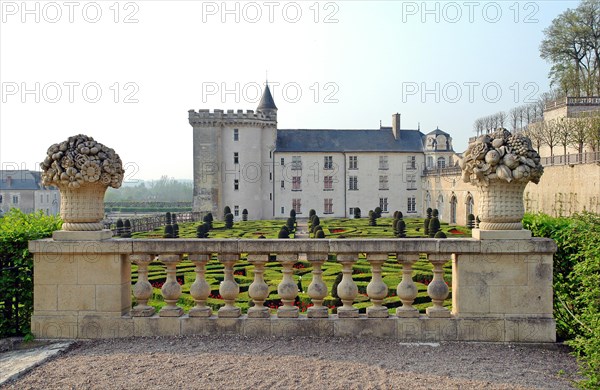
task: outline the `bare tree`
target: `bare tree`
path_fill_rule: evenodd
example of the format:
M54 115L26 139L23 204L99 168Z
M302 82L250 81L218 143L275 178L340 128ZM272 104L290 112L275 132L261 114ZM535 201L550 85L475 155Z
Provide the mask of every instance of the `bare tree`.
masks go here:
M553 119L545 123L541 126L542 130L541 133L542 143L546 145L550 148L550 155L553 156L553 148L559 144L559 135L558 137L559 129L559 124L557 119Z
M498 126L504 128L507 119L507 115L506 112L502 111L501 111L496 114L498 119Z
M519 110L518 107L513 107L509 112L511 125L513 131L517 131L518 127L519 114Z

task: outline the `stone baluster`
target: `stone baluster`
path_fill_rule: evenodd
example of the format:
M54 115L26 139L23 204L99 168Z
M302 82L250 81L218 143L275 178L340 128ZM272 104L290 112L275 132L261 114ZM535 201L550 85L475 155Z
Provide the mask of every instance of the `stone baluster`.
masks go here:
M352 277L352 265L358 260L358 253L342 253L337 255L337 261L342 264L342 271L343 275L342 280L339 284L337 289L338 295L344 306L337 308L338 317L342 318L357 317L359 316L358 309L353 306L353 302L358 294L358 288Z
M159 312L159 316L164 317L180 317L183 313L183 309L176 304L181 294L181 287L177 281L176 274L176 268L181 259L180 255L167 254L158 256L159 261L166 265L166 280L162 287L161 291L166 304Z
M388 289L387 285L383 282L382 275L382 265L388 258L388 253L367 253L367 261L371 264L372 270L372 278L370 282L367 286L367 293L373 305L367 308L367 316L373 318L388 318L388 308L382 305L384 299L387 297Z
M433 306L426 308L426 314L430 317L450 317L451 313L447 308L443 307L443 303L449 294L449 288L444 280L443 275L444 275L443 266L449 260L447 255L439 254L427 254L428 260L432 263L434 276L433 279L429 285L427 291L433 302Z
M327 286L324 282L322 276L323 272L321 268L323 263L327 260L327 253L309 253L307 256L307 260L311 263L313 268L312 273L312 280L308 288L307 292L312 301L313 306L309 307L307 310L307 317L312 318L328 318L328 307L323 306L323 302L328 293Z
M210 286L207 282L205 276L205 267L210 258L210 254L189 254L189 259L195 266L196 277L194 282L190 287L190 294L194 299L196 306L189 310L189 317L209 317L213 314L211 308L206 306L206 302L211 291Z
M402 306L396 309L396 316L402 318L415 318L419 317L419 311L412 306L413 303L418 294L418 290L413 280L412 275L413 270L412 265L419 260L419 254L397 254L397 261L403 265L402 272L403 276L401 281L397 287L397 294L402 303Z
M269 289L264 280L264 270L265 264L268 262L269 254L248 254L248 262L254 265L254 278L253 282L250 286L248 291L250 298L252 298L254 305L248 309L248 318L270 318L270 313L269 308L265 307L264 304L269 295Z
M282 271L283 275L282 281L279 283L277 291L284 306L280 306L277 311L277 316L280 318L297 318L299 315L299 308L294 305L294 301L298 293L298 288L293 278L293 266L298 258L297 254L277 254L277 260L281 262L283 269Z
M148 300L152 297L153 289L148 280L148 265L152 262L153 258L151 255L146 254L130 255L130 261L138 266L138 279L133 288L133 294L138 304L131 310L131 316L136 317L147 317L151 316L155 313L155 309L147 304Z
M218 316L228 318L238 318L241 314L241 308L234 306L235 300L239 294L239 287L234 278L234 272L233 267L239 259L239 254L219 254L220 261L224 264L224 280L220 283L219 292L225 302L225 306L221 307L218 311Z

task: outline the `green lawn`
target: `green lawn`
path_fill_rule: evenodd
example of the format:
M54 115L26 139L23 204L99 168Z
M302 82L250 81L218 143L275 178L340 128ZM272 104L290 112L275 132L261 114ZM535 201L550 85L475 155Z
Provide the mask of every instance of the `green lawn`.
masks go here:
M320 219L327 238L393 238L392 218L379 218L376 226L369 226L367 217L362 219ZM232 229L225 229L223 222L215 221L208 238L258 238L261 234L267 238L276 238L280 228L285 224L285 220L269 220L265 221L248 221L235 223ZM419 293L413 305L422 312L432 303L427 294L427 285L432 278L432 265L423 257L414 266L413 278L418 288ZM366 288L371 279L370 266L362 253L353 267L353 278L359 289L359 294L354 305L363 313L371 304L366 294ZM401 279L401 265L396 262L395 255L391 255L383 267L383 279L389 288L389 292L384 304L393 312L401 303L396 294L396 288ZM247 311L250 299L247 291L254 278L254 267L246 261L246 257L244 253L234 268L236 281L240 286L240 294L236 302L243 312ZM207 265L206 279L211 286L211 296L206 303L215 311L225 304L219 294L219 284L224 279L223 266L215 257ZM188 292L195 279L194 266L184 255L184 260L177 266L177 277L182 285L182 294L178 303L187 311L196 304ZM264 275L265 281L269 286L270 294L265 304L274 311L280 303L277 288L282 276L280 264L275 261L267 263ZM299 294L298 306L303 313L311 302L306 291L312 279L310 263L300 261L295 264L294 278L297 283L302 277L302 290ZM154 261L149 268L149 279L154 287L154 294L149 304L159 309L164 305L160 288L166 277L164 264ZM323 266L323 278L330 292L337 274L341 272L341 265L334 261L328 261ZM408 237L423 237L423 219L405 219ZM441 228L449 237L470 237L470 230L463 227L451 227L443 222ZM198 223L186 223L180 225L180 238L194 238ZM162 238L162 228L149 232L132 234L134 238ZM445 266L445 280L449 285L451 281L451 265L449 261ZM327 296L324 304L333 309L335 305L335 298ZM137 282L137 266L132 265L132 283ZM447 307L451 307L451 296L444 302Z

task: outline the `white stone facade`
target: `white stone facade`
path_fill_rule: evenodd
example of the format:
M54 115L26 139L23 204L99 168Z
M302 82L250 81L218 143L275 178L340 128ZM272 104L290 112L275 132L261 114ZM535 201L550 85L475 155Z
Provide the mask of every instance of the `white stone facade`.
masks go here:
M229 205L236 220L241 220L244 208L248 211L248 219L287 218L292 208L301 216L308 216L309 209L314 209L319 216L352 218L356 207L360 208L362 216L366 217L369 211L381 206L384 215L391 215L397 210L408 216L422 216L425 212L423 169L433 170L453 166L456 160L450 135L438 129L426 135L419 130L400 129L400 114L392 115L392 126L366 130L277 130L277 110L267 87L257 111L189 110L189 121L193 128L194 172L194 211L211 212L219 219L223 218L223 208Z

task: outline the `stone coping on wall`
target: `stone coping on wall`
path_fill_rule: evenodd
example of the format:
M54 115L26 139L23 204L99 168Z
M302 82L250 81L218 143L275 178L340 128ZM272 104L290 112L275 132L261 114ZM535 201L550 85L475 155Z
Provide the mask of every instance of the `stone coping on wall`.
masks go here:
M298 318L289 319L273 317L263 319L249 318L245 315L238 318L221 318L214 316L207 318L190 317L186 315L179 317L134 317L126 316L109 318L96 315L88 315L61 319L54 317L33 316L32 329L39 338L104 338L206 335L240 335L250 337L376 337L411 342L467 341L486 342L555 342L555 321L551 318L512 317L500 318L431 318L424 316L417 318L368 318L362 314L359 318L340 318L336 315L332 315L328 318L308 318L302 315Z
M409 239L274 239L249 240L243 239L113 239L98 241L56 241L52 239L29 241L29 250L33 253L91 253L148 254L217 253L305 253L309 254L338 253L420 253L453 254L485 254L494 253L503 254L554 253L558 249L554 240L543 238L533 238L526 240L496 239L492 240L479 240L470 238L450 239L407 238Z

